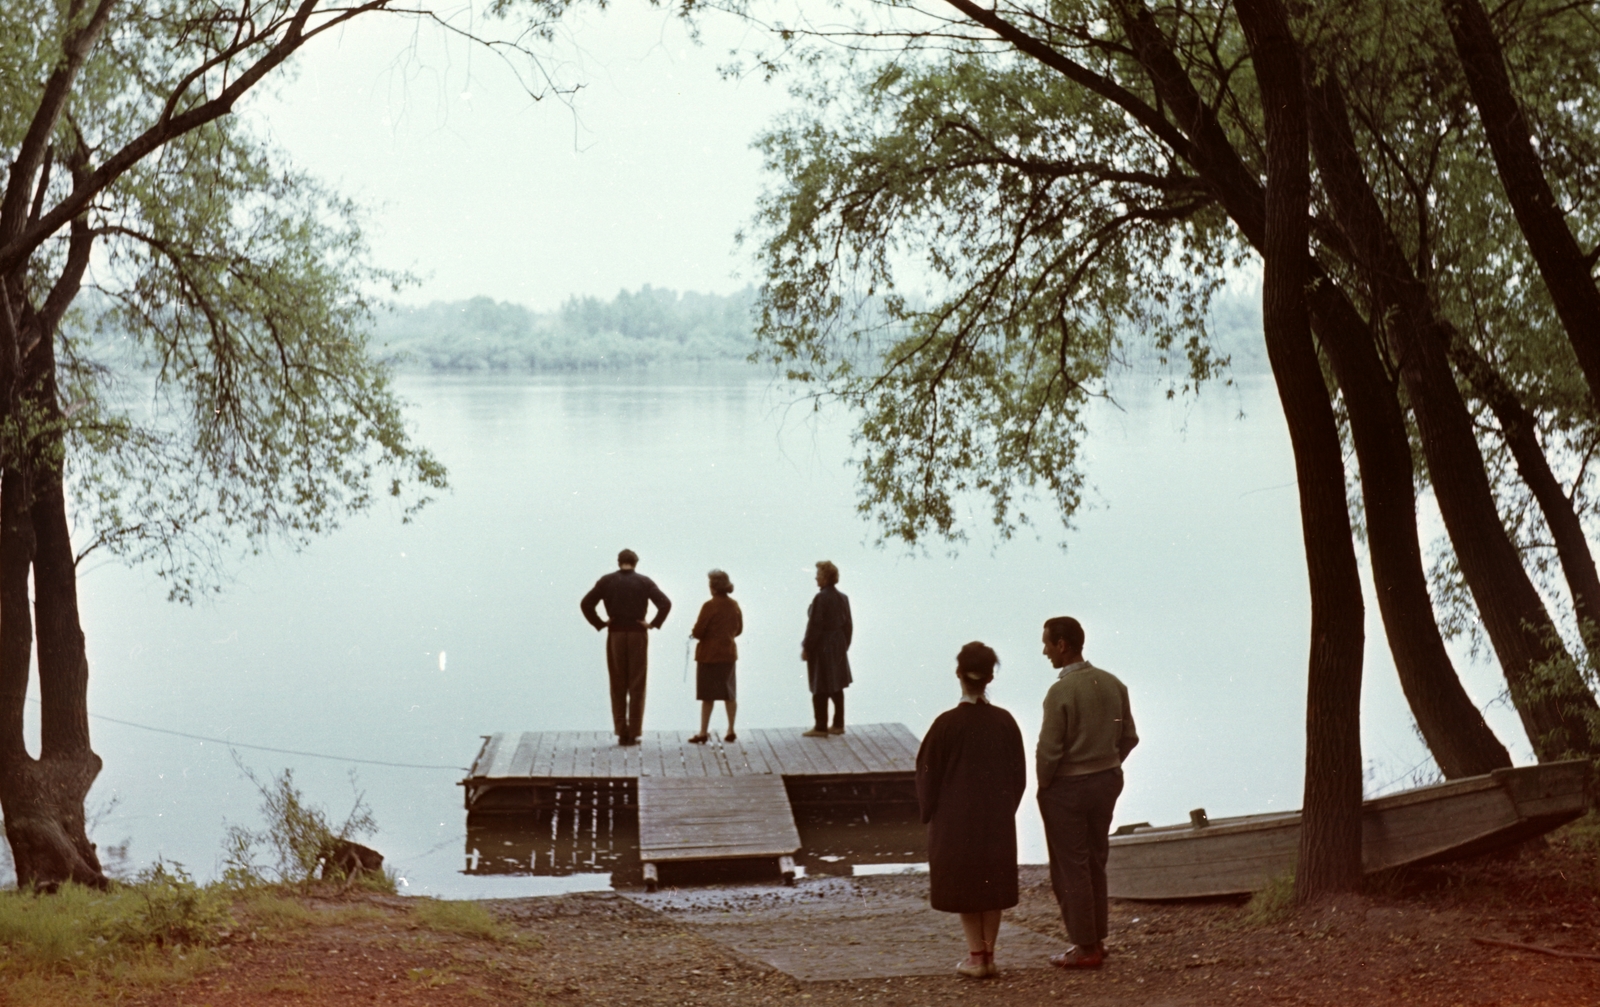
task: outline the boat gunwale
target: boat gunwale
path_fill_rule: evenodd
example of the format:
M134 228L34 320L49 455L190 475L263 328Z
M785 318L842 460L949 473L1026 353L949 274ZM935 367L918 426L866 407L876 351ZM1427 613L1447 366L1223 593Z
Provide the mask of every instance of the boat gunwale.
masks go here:
M1519 777L1549 776L1559 780L1571 774L1577 779L1576 767L1586 765L1586 760L1579 759L1497 769L1489 773L1412 788L1362 801L1363 818L1370 814L1385 812L1418 804L1496 789L1504 790L1521 818L1525 818L1510 782ZM1131 846L1154 842L1184 841L1298 826L1302 817L1302 809L1285 812L1271 812L1210 820L1207 825L1197 827L1190 823L1140 827L1134 832L1110 836L1113 845ZM1582 793L1580 785L1573 793Z

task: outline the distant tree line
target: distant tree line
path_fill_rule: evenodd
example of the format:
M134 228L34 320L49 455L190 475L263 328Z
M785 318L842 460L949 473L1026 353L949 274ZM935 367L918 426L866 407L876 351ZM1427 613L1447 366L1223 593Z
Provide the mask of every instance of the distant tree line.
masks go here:
M623 290L607 302L593 297L570 297L556 312L544 313L484 296L417 307L398 306L378 315L373 343L402 372L530 372L632 367L663 363L745 361L757 347L753 309L758 293L752 286L730 295L679 292L646 284L636 292ZM1270 373L1261 344L1260 295L1253 289L1228 289L1213 299L1209 323L1214 347L1230 361L1232 373L1239 375ZM1129 341L1134 350L1123 362L1132 372L1162 372L1169 361L1145 344Z
M677 362L742 361L755 349L751 309L756 294L751 287L730 295L678 292L646 285L636 292L620 291L612 300L572 296L554 313L537 313L523 306L479 296L465 301L435 302L423 307L397 307L378 316L374 344L401 370L442 371L534 371L624 367Z

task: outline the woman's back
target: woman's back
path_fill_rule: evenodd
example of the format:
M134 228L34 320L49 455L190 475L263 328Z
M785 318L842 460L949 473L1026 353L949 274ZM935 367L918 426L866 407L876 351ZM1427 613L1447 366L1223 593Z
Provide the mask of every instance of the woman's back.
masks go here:
M931 901L936 910L970 912L1007 908L1017 903L1015 814L1026 786L1026 759L1020 730L1009 712L984 702L964 702L937 717L923 741L917 763L917 790L922 819L928 825Z

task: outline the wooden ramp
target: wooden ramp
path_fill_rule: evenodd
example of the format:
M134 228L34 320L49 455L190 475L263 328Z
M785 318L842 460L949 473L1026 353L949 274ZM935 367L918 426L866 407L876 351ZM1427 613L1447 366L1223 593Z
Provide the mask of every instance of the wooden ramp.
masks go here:
M658 863L760 858L777 858L786 881L792 882L795 873L792 855L800 848L800 839L781 777L774 775L694 777L643 777L638 784L639 850L648 889L655 890Z

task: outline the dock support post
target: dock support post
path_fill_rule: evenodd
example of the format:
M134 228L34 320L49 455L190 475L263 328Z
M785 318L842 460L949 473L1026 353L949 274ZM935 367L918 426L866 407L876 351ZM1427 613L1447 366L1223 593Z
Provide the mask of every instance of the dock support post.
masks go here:
M792 856L779 856L779 866L785 885L792 886L795 884L796 872L796 868L794 860Z
M643 876L646 886L646 891L652 893L657 890L658 880L657 865L653 862L645 862L643 865Z

